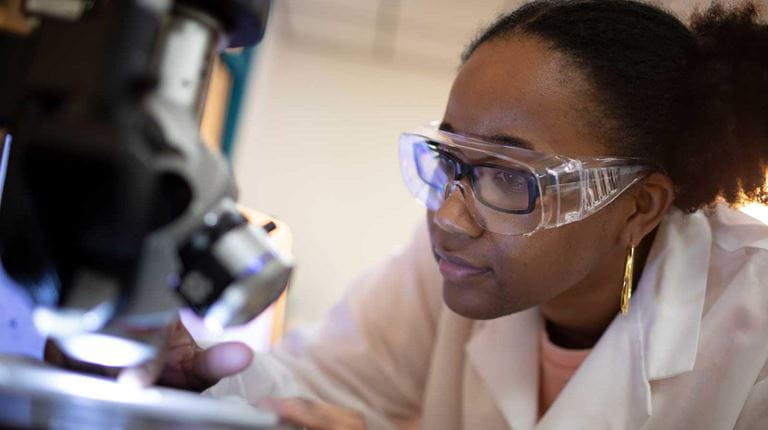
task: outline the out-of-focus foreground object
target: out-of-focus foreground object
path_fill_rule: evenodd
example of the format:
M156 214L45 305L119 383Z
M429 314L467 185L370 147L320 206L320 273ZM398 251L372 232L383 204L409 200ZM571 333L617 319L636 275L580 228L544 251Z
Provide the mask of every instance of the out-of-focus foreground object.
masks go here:
M181 318L184 325L199 345L206 346L223 342L236 341L243 342L256 351L269 351L281 338L285 330L286 296L287 289L274 303L256 318L246 324L220 331L206 325L204 320L189 310L182 311ZM251 223L264 226L268 229L270 238L275 247L285 255L292 256L292 235L291 230L285 223L254 210L240 206L238 207Z
M0 257L9 275L29 293L35 303L34 322L39 331L54 340L65 353L78 360L110 367L132 366L154 358L164 343L168 326L174 323L180 308L189 307L215 329L246 323L270 305L283 291L293 268L290 257L276 248L263 227L249 222L235 203L235 189L227 163L204 146L198 131L214 56L225 47L248 47L262 39L270 5L269 0L28 0L3 8L3 21L12 13L18 25L0 34L0 128L9 132L3 148L9 148L8 170L0 208ZM50 369L21 368L18 363L0 362L0 393L10 396L16 386L37 407L61 413L69 396L88 395L80 391L65 392ZM153 404L132 409L135 417L165 407L167 396L148 395ZM54 409L40 402L47 397L63 398ZM0 397L1 410L11 410L3 402L12 397Z
M153 356L163 328L169 325L179 307L188 306L205 317L209 324L220 327L245 323L280 296L290 274L291 262L274 248L261 226L250 225L234 203L234 186L227 165L204 147L197 132L212 59L221 47L259 41L269 2L179 0L175 2L138 0L48 2L37 0L26 2L26 11L42 18L29 37L4 36L3 99L0 116L13 138L0 220L0 252L9 274L28 288L36 302L35 323L42 332L56 339L65 352L81 360L109 366L133 365ZM117 356L100 356L95 350L112 351L119 346L125 352ZM100 342L113 348L94 348Z

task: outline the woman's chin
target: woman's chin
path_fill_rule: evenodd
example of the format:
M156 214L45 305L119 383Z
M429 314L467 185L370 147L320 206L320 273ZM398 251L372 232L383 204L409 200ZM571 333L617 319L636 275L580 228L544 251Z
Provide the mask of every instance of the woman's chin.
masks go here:
M443 298L446 305L454 312L468 319L481 320L489 320L508 315L517 311L509 308L509 303L501 298L496 294L492 294L486 291L487 286L483 285L469 285L465 284L461 285L444 280L443 285Z

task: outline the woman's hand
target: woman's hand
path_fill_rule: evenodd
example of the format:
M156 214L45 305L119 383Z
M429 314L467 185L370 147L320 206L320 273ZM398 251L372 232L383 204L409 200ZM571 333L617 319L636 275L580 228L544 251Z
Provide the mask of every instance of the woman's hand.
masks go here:
M138 378L164 386L200 392L215 384L222 378L239 373L249 366L253 358L253 352L248 346L240 342L228 342L215 345L207 349L203 349L199 347L182 323L178 321L170 333L166 347L161 358L148 366L136 369L127 369L128 374L136 374ZM125 371L120 377L126 377Z
M247 345L237 342L229 342L215 345L207 349L200 348L179 320L170 330L166 345L153 360L138 367L121 369L104 367L77 361L67 357L50 339L45 345L45 361L59 367L112 377L142 386L156 384L181 389L200 392L213 385L222 378L240 372L250 365L253 358L253 352Z
M271 410L278 414L284 422L302 427L308 430L366 430L366 426L363 418L359 413L336 406L299 398L286 398L282 399L268 398L259 403L260 407Z

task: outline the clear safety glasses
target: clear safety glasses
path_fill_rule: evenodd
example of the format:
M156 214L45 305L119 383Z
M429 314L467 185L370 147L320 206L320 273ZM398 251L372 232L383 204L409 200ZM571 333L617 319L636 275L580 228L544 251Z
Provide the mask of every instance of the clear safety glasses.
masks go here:
M541 153L517 147L441 131L434 123L417 133L403 133L400 138L400 162L402 175L411 194L431 210L436 211L448 197L454 195L461 199L476 222L488 231L508 235L529 235L541 229L553 228L583 219L609 204L624 191L656 168L642 159L610 157L583 157L575 158Z

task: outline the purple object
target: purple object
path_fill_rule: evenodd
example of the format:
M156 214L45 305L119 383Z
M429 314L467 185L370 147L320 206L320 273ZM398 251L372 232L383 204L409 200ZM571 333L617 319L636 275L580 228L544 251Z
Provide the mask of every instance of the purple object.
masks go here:
M33 304L28 295L8 277L3 268L0 265L0 355L23 355L41 359L45 338L39 334L34 325L32 319Z

